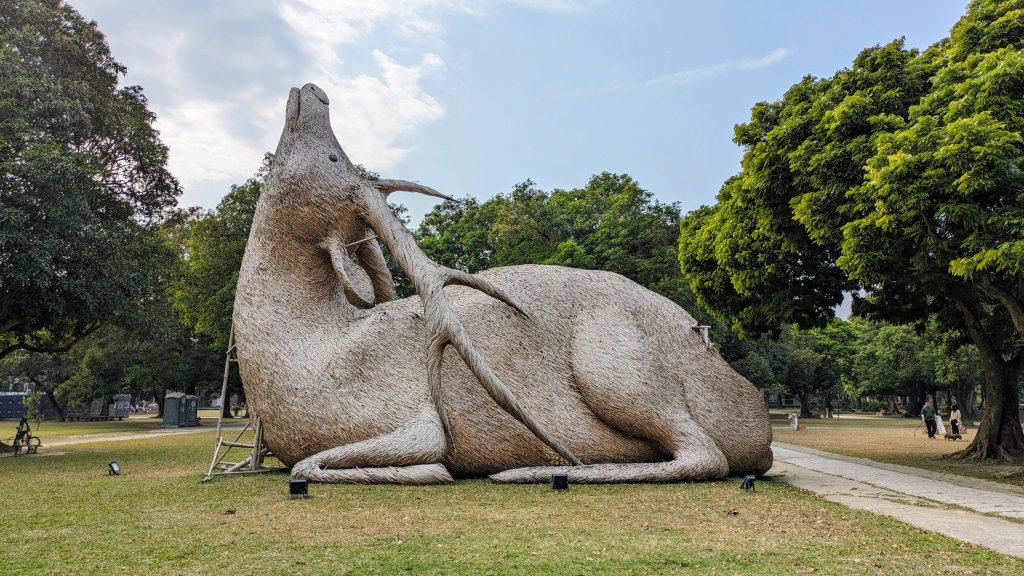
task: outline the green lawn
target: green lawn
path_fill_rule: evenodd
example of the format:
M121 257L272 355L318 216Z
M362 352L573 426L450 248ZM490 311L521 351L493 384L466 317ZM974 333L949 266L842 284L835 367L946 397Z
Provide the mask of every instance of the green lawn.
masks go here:
M0 546L0 574L182 574L251 571L263 574L742 574L924 574L929 573L1022 574L1024 563L887 519L830 503L782 484L759 482L756 493L741 492L738 479L704 484L573 486L566 492L555 492L546 486L504 486L476 480L435 487L357 486L311 486L312 499L288 500L285 474L224 478L208 484L198 483L210 460L213 434L202 434L67 446L64 455L0 458L0 489L6 498L0 513L5 545ZM121 477L107 476L107 461L118 460L125 472Z

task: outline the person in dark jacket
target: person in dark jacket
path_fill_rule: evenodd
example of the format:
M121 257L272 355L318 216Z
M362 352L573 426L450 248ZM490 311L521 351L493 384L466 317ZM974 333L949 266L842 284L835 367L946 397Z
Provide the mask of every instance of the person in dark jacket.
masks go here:
M921 411L921 417L927 429L929 438L935 439L936 429L936 422L935 418L936 412L930 401L926 401L924 406Z

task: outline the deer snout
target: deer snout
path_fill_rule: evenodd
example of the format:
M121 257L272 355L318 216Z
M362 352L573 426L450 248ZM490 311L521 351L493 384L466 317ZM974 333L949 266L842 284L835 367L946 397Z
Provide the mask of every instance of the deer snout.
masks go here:
M319 87L312 83L306 83L302 88L303 91L309 91L313 93L324 105L329 105L329 99L325 92Z

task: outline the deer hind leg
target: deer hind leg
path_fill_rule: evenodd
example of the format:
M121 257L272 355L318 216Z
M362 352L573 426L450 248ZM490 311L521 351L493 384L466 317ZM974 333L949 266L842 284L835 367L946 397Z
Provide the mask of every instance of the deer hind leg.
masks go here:
M672 448L672 459L664 462L591 464L580 466L550 466L522 468L505 471L491 476L491 480L498 483L547 483L553 473L566 473L570 483L604 483L637 482L651 483L713 480L728 477L729 467L725 457L713 440L692 422L692 428L678 429L676 435L677 445Z
M292 477L322 483L396 484L419 485L452 483L453 479L441 461L445 451L445 437L439 419L432 408L415 421L388 434L322 451L304 459L294 465L291 473Z
M490 477L497 482L547 482L553 472L566 472L570 481L580 483L701 481L725 478L729 472L728 460L716 443L691 416L678 376L664 370L661 354L648 336L629 316L611 307L606 307L578 321L575 329L572 347L572 361L576 387L585 403L604 424L625 434L649 441L672 459L661 462L645 462L594 464L576 467L556 466L514 469Z

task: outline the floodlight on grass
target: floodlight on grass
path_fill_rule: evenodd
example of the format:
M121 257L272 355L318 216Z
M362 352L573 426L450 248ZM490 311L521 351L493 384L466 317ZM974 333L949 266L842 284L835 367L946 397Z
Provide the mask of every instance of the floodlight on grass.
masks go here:
M740 486L741 489L746 490L752 491L756 491L755 484L756 476L752 474L744 477L744 478Z
M117 461L110 461L108 464L108 475L121 475L121 467Z
M289 482L289 498L302 497L308 497L308 482L304 479L291 479Z
M551 483L552 489L557 490L564 490L569 488L567 473L556 473L551 475Z

